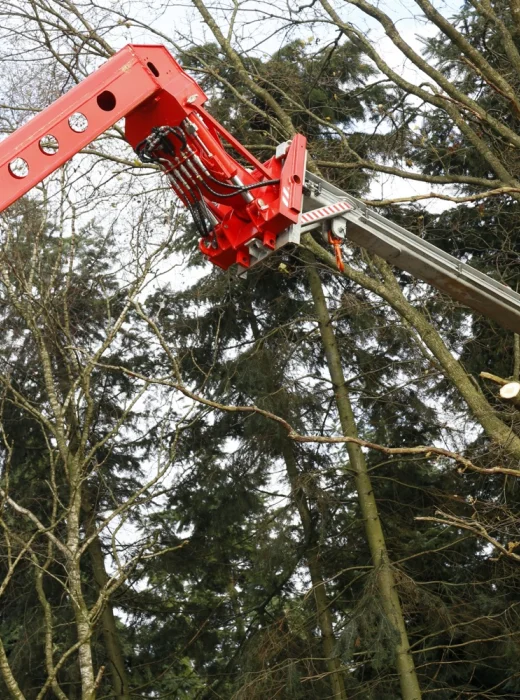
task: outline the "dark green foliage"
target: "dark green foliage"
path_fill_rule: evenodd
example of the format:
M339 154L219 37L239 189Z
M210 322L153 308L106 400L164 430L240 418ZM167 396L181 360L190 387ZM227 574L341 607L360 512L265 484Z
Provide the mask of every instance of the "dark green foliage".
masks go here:
M349 700L397 700L400 696L393 649L397 635L384 614L345 447L290 440L287 427L258 413L220 410L198 403L188 409L180 393L165 382L154 389L153 401L126 417L126 431L97 453L102 466L85 484L83 533L111 507L130 498L156 459L174 453L174 465L155 501L130 510L130 523L151 538L162 556L140 558L114 599L125 666L135 697L170 697L184 700L239 699L327 700L332 694L308 562L317 560L326 588ZM520 697L518 653L518 574L514 565L470 532L419 519L442 513L484 524L505 548L517 546L517 522L511 510L518 500L518 486L509 479L460 472L452 461L428 455L389 455L367 450L370 473L424 696L438 699ZM187 289L156 288L142 304L162 334L163 346L137 313L103 363L178 382L168 349L173 355L186 388L224 406L254 406L279 416L301 435L338 436L339 422L304 266L295 249L276 254L242 280L233 272L211 272ZM496 450L469 420L466 406L403 322L367 290L320 270L360 434L376 443L404 448L435 443L455 447L487 467L497 464ZM334 127L349 130L359 154L387 158L404 153L426 172L492 175L486 165L463 143L444 113L431 111L416 138L406 143L404 126L386 138L367 140L359 127L400 102L402 95L367 83L377 78L351 43L339 41L324 48L296 40L266 60L247 59L247 68L260 85L267 87L309 140L312 159L349 162L350 156ZM107 299L113 319L123 306L126 292L112 273L113 241L93 222L78 234L74 273L68 283L66 265L59 265L50 307L40 310L60 396L66 395L71 377L64 345L72 340L86 351L102 338L107 318ZM435 216L417 208L385 212L409 229L514 285L519 281L516 202L505 196L480 204L455 207ZM471 374L486 369L509 376L512 340L509 335L400 273L401 286L440 328ZM46 678L40 603L34 585L34 569L27 558L19 568L0 609L0 633L11 665L27 698L36 697ZM45 429L8 397L2 405L2 426L13 449L7 473L7 450L2 447L2 484L45 523L51 519L49 492L50 461ZM265 117L269 106L248 91L213 44L197 49L193 67L211 68L203 80L215 115L260 158L269 158L280 136ZM12 302L0 296L0 363L14 386L38 406L47 400L34 342ZM36 232L45 238L36 294L43 295L61 254L66 261L72 242L44 223L39 209L25 201L12 211L15 240L5 250L23 278ZM97 421L89 439L92 444L108 435L137 389L133 375L99 366L91 376ZM44 587L57 622L57 650L74 641L73 617L63 593L64 574L59 555L49 568ZM468 92L489 104L504 105L469 71L461 70L451 45L434 38L427 45L431 60L443 60L443 69ZM498 44L487 40L488 27L465 5L459 23L481 49L492 47L497 66L505 61ZM71 659L58 675L67 697L79 699L78 667ZM81 571L89 603L98 595L93 562L85 557ZM334 181L353 192L367 188L368 175L355 171ZM96 668L107 663L105 642L99 624L92 639ZM193 232L188 225L173 247L178 252L193 251ZM114 697L109 674L104 675L99 695ZM353 263L373 273L361 252L352 251ZM68 483L61 471L56 487L65 501ZM68 308L71 339L63 335L63 309ZM31 530L9 514L22 540ZM238 103L230 85L246 94L251 104ZM47 549L43 538L34 545L42 562ZM101 544L109 567L112 555L107 537ZM6 546L1 546L0 575L6 571ZM304 499L310 518L305 522L298 498Z
M350 698L399 698L399 686L390 649L395 638L377 595L361 517L343 449L309 444L288 447L286 429L262 416L219 412L193 422L180 438L186 468L156 525L174 543L186 535L196 549L184 548L172 554L169 569L186 582L182 591L158 571L150 581L164 611L174 601L174 611L150 639L159 659L195 625L197 634L181 652L191 658L198 681L223 697L330 697L330 686L324 682L319 629L309 587L306 556L310 544L318 547L336 622L338 652L348 672L345 677ZM452 463L424 458L389 458L372 451L367 457L423 689L436 697L457 698L461 693L517 696L516 661L509 662L516 617L515 570L504 560L495 561L486 548L470 534L416 519L442 511L468 519L477 511L492 520L489 501L497 498L504 482L458 474ZM162 288L147 304L171 347L175 347L185 381L217 402L232 405L255 405L283 417L302 434L336 434L338 421L326 372L324 353L316 333L304 268L297 255L283 254L241 280L231 274L213 273L181 293ZM474 438L460 433L454 424L466 409L432 362L414 345L409 332L365 291L323 274L361 435L382 444L405 447L447 440L466 447ZM339 83L356 83L352 75L321 69L325 62L353 51L349 45L303 60L310 50L297 42L265 62L251 60L249 68L261 84L269 85L310 140L310 150L318 158L344 158L333 131L311 124L301 106L312 106L325 121L346 126L370 115L376 101L353 107L344 91L339 106L334 95ZM511 221L470 205L433 216L419 209L389 213L394 219L451 252L463 250L485 271L505 260L499 232L515 230ZM232 92L209 77L204 88L216 91L211 107L216 115L241 140L266 159L271 154L266 146L278 140L260 116L237 102ZM483 369L470 345L480 342L490 358L497 341L461 336L469 312L424 289L404 274L399 277L453 345ZM287 448L295 451L300 484L309 505L313 525L308 540L289 490L285 463ZM200 48L201 60L235 86L240 82L213 45ZM450 146L441 115L432 114L428 134ZM483 249L482 233L490 223L496 226L496 250ZM360 181L336 181L352 190L364 187ZM512 528L499 534L504 544L514 536ZM165 373L168 369L168 358L155 357ZM510 338L504 334L504 359L510 351ZM506 267L509 282L517 272L512 263ZM142 660L154 664L149 650ZM508 216L507 206L501 204L500 215ZM490 448L482 438L481 453ZM468 173L475 165L465 160ZM411 156L419 163L418 149Z

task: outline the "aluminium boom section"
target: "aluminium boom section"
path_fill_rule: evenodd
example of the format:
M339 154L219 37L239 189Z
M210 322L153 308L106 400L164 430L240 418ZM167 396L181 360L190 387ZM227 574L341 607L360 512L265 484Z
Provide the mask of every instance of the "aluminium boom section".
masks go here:
M465 305L483 314L509 330L520 334L520 295L512 289L450 255L368 208L365 204L317 176L307 171L305 179L304 213L301 218L301 232L309 231L321 225L323 220L341 218L346 224L346 237L351 241L377 255L399 268L428 283ZM313 220L312 213L317 208L328 209L330 213ZM340 202L348 206L344 212L334 214L331 206Z

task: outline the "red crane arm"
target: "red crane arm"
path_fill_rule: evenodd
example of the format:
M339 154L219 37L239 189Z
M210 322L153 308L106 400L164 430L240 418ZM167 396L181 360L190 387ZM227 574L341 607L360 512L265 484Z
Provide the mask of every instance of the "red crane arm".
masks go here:
M165 174L173 190L190 212L199 234L199 249L215 264L225 269L236 263L246 268L286 242L297 243L302 233L319 228L339 247L340 241L346 235L355 242L520 334L520 294L465 264L368 209L363 203L306 170L306 139L298 134L288 144L282 144L273 158L262 164L203 108L207 98L200 87L162 46L128 45L112 57L99 69L0 143L0 212L26 193L120 119L125 118L125 136L142 161L156 164Z
M302 207L302 190L305 173L306 141L303 136L295 136L286 152L262 164L214 119L203 107L207 99L201 88L181 67L164 46L127 45L96 71L0 143L0 212L12 204L119 120L125 117L125 136L143 161L155 163L165 172L172 188L192 214L201 236L200 249L213 262L224 269L237 262L247 268L250 263L249 246L254 239L266 249L274 249L277 236L298 220ZM241 158L239 163L230 153L231 149Z

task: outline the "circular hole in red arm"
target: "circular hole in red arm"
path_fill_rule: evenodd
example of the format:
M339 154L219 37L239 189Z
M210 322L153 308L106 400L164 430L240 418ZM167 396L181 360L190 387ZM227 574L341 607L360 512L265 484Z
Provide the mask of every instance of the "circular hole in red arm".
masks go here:
M109 112L114 109L116 105L116 100L115 96L111 91L105 90L97 96L97 103L101 110Z
M29 167L27 162L22 158L18 158L20 157L14 159L9 163L8 168L9 171L12 176L18 179L23 179L28 175L29 171Z
M88 127L88 121L84 114L79 112L75 112L68 118L68 122L70 129L76 133L81 133L85 131Z
M40 139L39 144L40 149L44 154L49 155L54 155L58 152L59 148L59 143L57 139L51 134L47 134Z

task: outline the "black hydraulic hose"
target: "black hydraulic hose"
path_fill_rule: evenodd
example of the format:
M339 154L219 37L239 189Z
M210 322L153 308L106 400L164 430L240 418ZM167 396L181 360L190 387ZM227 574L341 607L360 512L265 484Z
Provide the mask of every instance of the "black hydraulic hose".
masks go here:
M161 138L167 133L174 135L181 142L181 151L188 147L187 141L183 131L180 127L171 127L153 127L152 133L157 139L156 144L151 145L149 141L150 136L145 139L138 144L135 149L139 157L145 156L148 160L148 162L152 162L153 157L149 151L160 145ZM216 178L205 168L201 174L201 178L207 177L216 184L227 189L233 189L234 191L228 194L220 194L214 190L202 179L203 184L209 192L215 196L228 198L241 193L266 186L280 184L280 179L274 179L248 185L235 185L220 181ZM168 140L168 146L174 148L172 144ZM150 147L146 149L143 147L146 143Z
M206 168L200 174L202 178L207 177L213 182L225 188L237 190L231 194L219 194L214 191L205 183L204 184L207 189L213 194L222 197L226 197L233 196L233 194L238 194L257 188L270 185L279 184L280 180L278 179L265 181L246 186L247 185L234 185L223 182L214 177ZM196 165L198 161L194 161Z
M203 180L202 181L203 186L213 195L222 198L229 198L248 191L270 185L279 184L281 180L277 179L275 180L270 180L246 186L241 187L234 192L230 193L224 194L219 193L214 190ZM221 185L225 185L225 183L221 183L217 180L215 181Z
M174 189L179 189L198 232L203 238L207 238L212 231L211 215L197 180L199 179L202 186L213 196L219 198L230 198L252 190L281 183L279 179L274 179L248 185L234 185L223 182L214 177L201 162L194 161L199 170L199 175L190 174L186 181L179 175L179 183L175 178L172 171L176 170L169 161L153 153L158 148L166 154L176 156L175 147L171 141L165 137L171 133L181 143L180 152L188 148L187 140L181 127L165 127L154 127L151 134L136 145L135 151L142 162L158 164L165 173L171 172L171 179L176 182ZM216 191L208 184L207 179L231 191L225 195ZM169 165L167 170L162 163L163 159ZM195 154L189 153L188 160ZM194 186L198 195L193 190Z
M205 238L210 234L210 230L207 225L205 213L202 211L201 202L190 189L179 186L179 187L185 198L187 207L192 217L198 232L201 236ZM191 203L188 197L191 197L193 201Z
M171 127L171 130L174 135L181 141L181 150L185 149L188 146L186 137L183 131L180 127Z

